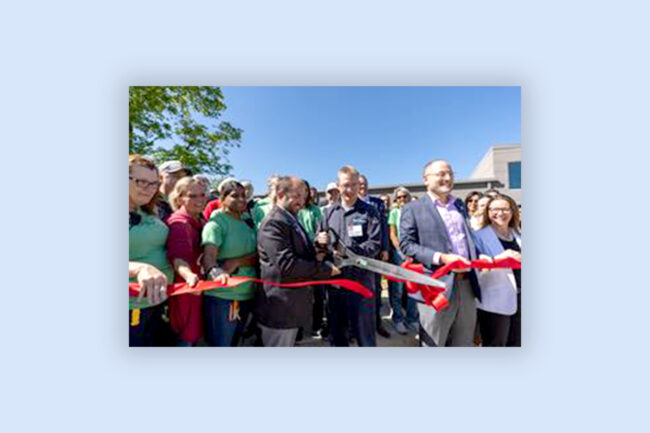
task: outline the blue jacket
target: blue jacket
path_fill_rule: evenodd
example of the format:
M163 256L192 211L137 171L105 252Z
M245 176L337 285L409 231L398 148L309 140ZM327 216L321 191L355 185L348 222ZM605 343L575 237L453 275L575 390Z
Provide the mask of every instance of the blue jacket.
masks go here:
M381 250L381 225L380 218L374 207L359 199L350 211L345 211L341 204L336 204L326 210L319 224L319 231L327 231L331 228L337 233L344 245L354 253L367 257L376 258ZM350 279L361 283L371 290L374 286L375 275L373 272L362 270L351 266L342 268L342 273L338 278ZM354 226L361 227L358 235L351 236L348 230Z
M503 269L499 270L492 270L488 272L479 272L478 277L482 292L482 299L476 306L485 311L506 315L512 315L516 313L517 309L517 287L513 271L509 269ZM488 225L482 229L474 233L475 243L478 253L493 257L502 253L504 249L492 227ZM521 249L521 238L519 234L515 232L515 238Z
M407 256L412 257L416 261L423 264L428 271L433 272L440 266L433 264L434 253L441 253L445 254L452 253L452 245L445 225L429 194L425 194L419 200L406 204L402 209L400 221L400 249ZM455 205L465 219L464 228L469 249L471 259L477 258L471 231L468 224L468 215L464 204L461 199L456 199ZM470 270L469 275L470 283L476 297L481 300L481 291L475 270ZM454 272L441 279L447 285L446 294L448 298L453 287ZM413 298L421 300L419 293Z

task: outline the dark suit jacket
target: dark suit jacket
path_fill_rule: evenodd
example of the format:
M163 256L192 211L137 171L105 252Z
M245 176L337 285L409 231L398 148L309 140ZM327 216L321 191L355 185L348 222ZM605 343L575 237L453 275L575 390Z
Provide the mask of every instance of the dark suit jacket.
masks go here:
M327 277L332 273L327 265L316 261L316 252L307 235L295 219L285 210L275 206L265 218L259 229L257 237L261 278L268 281L288 283ZM265 284L262 291L257 291L255 309L259 322L268 327L284 329L310 325L313 303L311 288L281 288Z
M407 256L411 257L416 261L423 264L429 271L434 272L439 266L433 264L433 257L436 252L445 254L452 253L452 245L445 225L436 207L428 194L424 194L419 200L409 203L402 208L400 223L400 249ZM467 222L469 217L464 204L459 198L453 203L463 216L465 232L469 246L471 260L477 258L471 231ZM476 273L473 269L469 275L471 285L476 297L480 300L481 295ZM452 289L448 285L447 292Z

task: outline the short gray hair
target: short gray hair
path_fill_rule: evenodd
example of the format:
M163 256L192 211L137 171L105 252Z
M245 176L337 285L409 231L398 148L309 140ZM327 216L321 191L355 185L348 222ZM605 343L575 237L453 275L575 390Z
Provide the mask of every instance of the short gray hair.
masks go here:
M428 168L432 165L438 162L442 162L446 164L450 169L452 172L453 174L453 170L451 165L447 160L441 159L434 159L425 164L422 174L423 176L425 175Z

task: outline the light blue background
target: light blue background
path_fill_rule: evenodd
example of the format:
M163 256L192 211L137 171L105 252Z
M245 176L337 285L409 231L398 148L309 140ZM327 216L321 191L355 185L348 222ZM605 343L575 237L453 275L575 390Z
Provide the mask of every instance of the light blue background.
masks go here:
M643 2L544 2L529 6L523 1L396 2L239 2L237 6L211 2L114 2L104 5L65 1L4 6L2 14L2 75L3 257L1 421L3 431L191 431L202 427L208 431L499 431L638 431L647 428L647 324L648 286L645 277L647 195L632 189L647 186L649 68L647 63L648 11ZM525 246L523 349L409 350L219 350L127 349L124 283L127 257L126 177L128 86L138 84L300 85L521 85ZM437 156L434 147L422 161Z

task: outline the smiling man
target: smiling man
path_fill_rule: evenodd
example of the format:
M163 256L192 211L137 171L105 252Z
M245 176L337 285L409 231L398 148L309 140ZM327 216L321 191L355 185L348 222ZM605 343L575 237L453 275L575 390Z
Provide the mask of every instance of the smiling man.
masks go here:
M423 170L423 182L428 191L419 200L405 205L400 220L400 249L406 255L421 263L432 273L439 266L458 260L468 263L468 259L476 259L477 257L468 222L469 217L463 201L451 195L454 184L454 175L450 164L443 160L435 160L426 164ZM445 281L447 285L446 294L451 304L440 312L421 302L418 305L420 321L420 344L427 346L472 346L477 314L475 297L480 300L480 290L475 270L461 269L451 274Z
M307 195L305 182L295 177L283 176L277 178L271 210L261 223L257 238L261 278L271 282L288 283L334 276L341 272L332 264L317 260L316 251L312 241L295 217L304 206ZM264 346L282 346L289 347L295 345L299 327L308 328L312 323L312 309L313 301L311 288L285 288L264 284L263 289L256 293L256 314Z
M333 231L344 245L354 253L375 259L381 251L381 226L380 217L374 207L359 199L359 173L356 168L348 165L338 170L338 187L341 198L340 202L327 209L320 224L320 231L316 240L321 247L326 247L334 240L329 235L329 230ZM335 346L349 346L348 331L350 327L359 346L376 346L376 338L375 299L364 299L360 294L331 288L328 294L331 324L330 329L330 343ZM374 273L347 266L342 272L342 277L358 282L371 289L374 287Z

